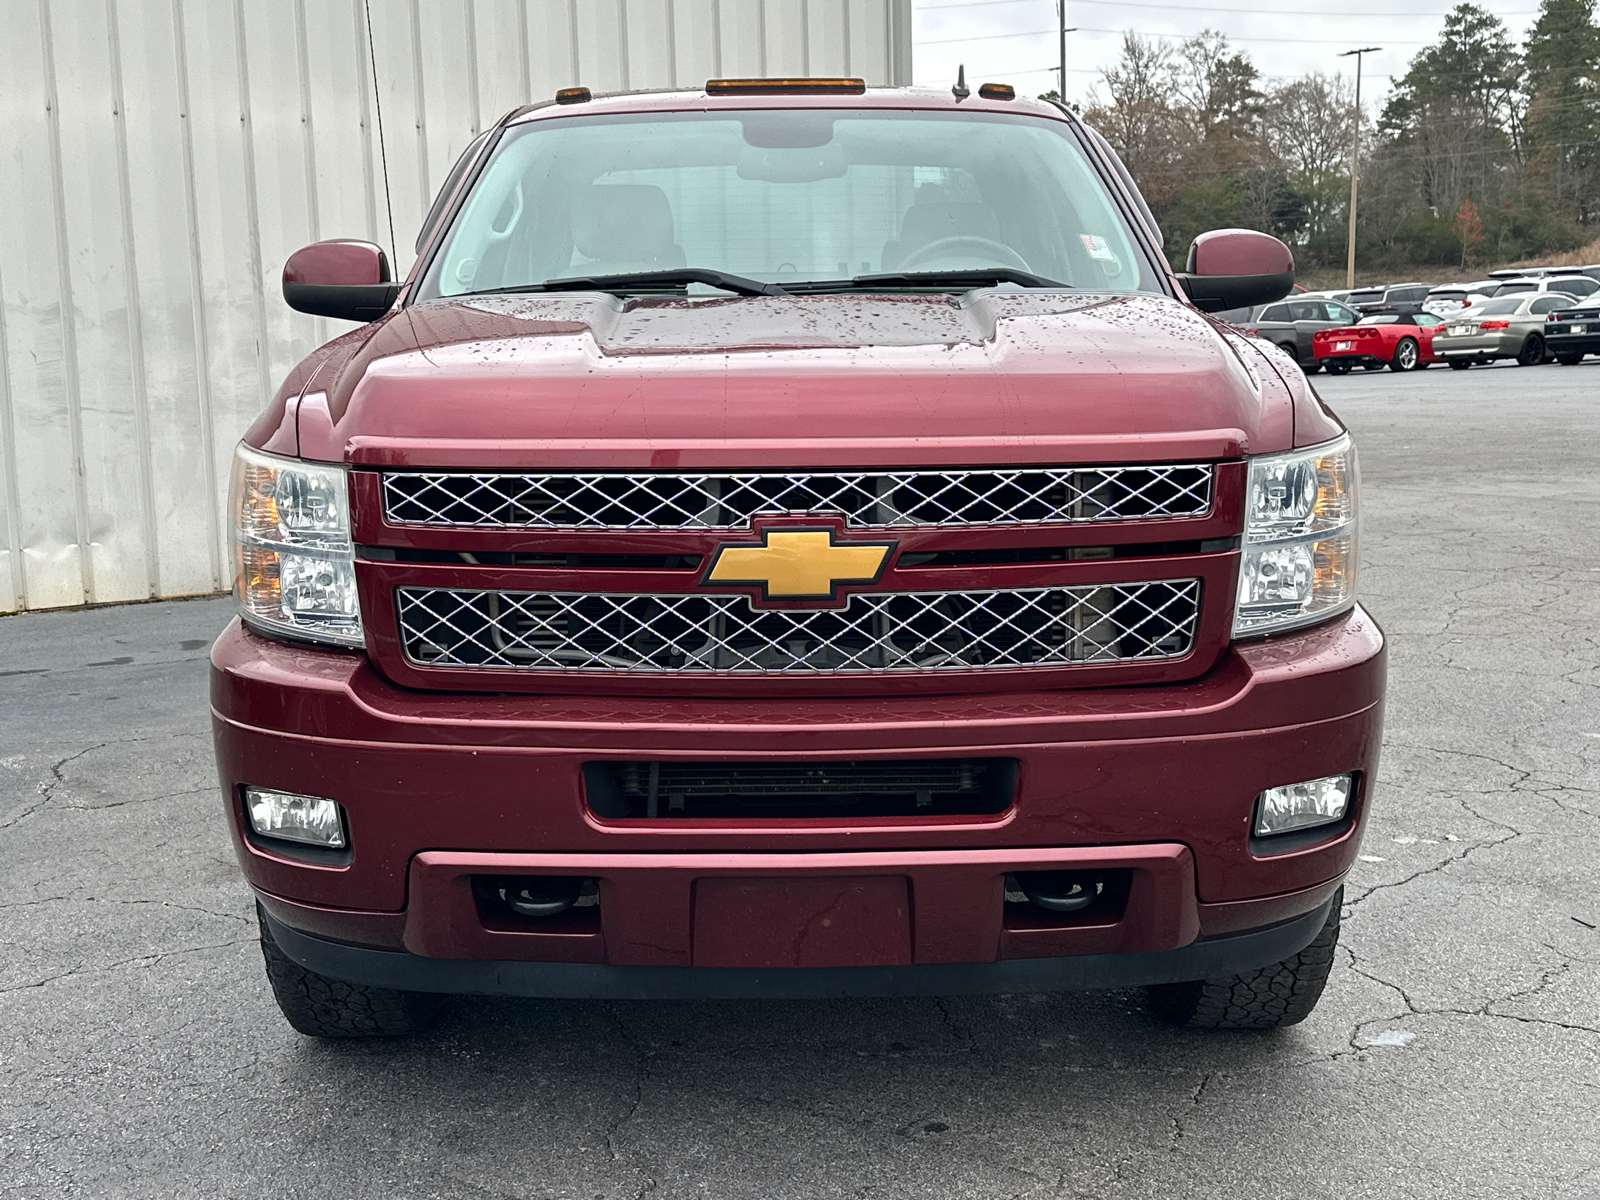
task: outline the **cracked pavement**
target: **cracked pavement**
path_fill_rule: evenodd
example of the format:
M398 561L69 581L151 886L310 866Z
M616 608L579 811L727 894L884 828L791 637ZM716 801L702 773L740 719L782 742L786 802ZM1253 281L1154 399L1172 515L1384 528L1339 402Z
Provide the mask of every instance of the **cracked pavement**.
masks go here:
M1366 492L1363 598L1392 639L1387 736L1373 819L1347 891L1342 942L1326 997L1308 1022L1275 1034L1187 1034L1159 1025L1136 993L800 1003L599 1003L457 999L433 1033L408 1042L322 1045L294 1034L276 1013L263 976L250 900L233 862L215 789L205 697L205 648L231 611L219 600L0 619L0 1196L9 1197L745 1197L1600 1197L1600 470L1600 362L1579 367L1496 368L1316 380L1359 437Z

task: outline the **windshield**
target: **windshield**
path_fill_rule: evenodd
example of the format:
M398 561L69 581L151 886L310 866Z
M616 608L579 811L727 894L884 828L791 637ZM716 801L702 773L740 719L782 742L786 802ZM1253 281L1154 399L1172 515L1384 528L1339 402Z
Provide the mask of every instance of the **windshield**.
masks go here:
M1477 307L1474 311L1482 315L1502 315L1515 313L1524 302L1521 298L1515 299L1491 300Z
M1397 323L1410 324L1414 323L1410 316L1399 314L1380 314L1362 318L1358 323L1364 325L1396 324Z
M1163 290L1109 195L1063 122L1008 114L880 110L783 109L564 118L534 121L508 130L476 183L418 293L423 298L535 287L552 280L699 269L782 286L884 273L925 274L1003 267L1071 287L1114 291ZM683 291L687 285L680 280L625 290Z

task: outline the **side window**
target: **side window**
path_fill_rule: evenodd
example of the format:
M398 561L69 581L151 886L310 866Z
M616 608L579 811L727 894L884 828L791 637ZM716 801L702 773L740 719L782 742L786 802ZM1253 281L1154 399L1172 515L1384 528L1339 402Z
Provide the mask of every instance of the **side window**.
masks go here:
M1328 320L1346 323L1354 323L1357 319L1356 314L1348 308L1338 303L1330 301L1325 303L1325 307Z
M1269 307L1263 311L1258 319L1261 322L1284 322L1290 320L1288 306L1283 304L1277 304Z
M1291 319L1295 321L1315 321L1321 319L1320 306L1316 301L1293 301L1288 304Z
M1584 279L1562 280L1561 290L1580 297L1591 295L1600 289L1600 282Z
M1532 302L1529 309L1530 314L1537 315L1547 314L1569 304L1565 298L1557 296L1546 296Z
M468 145L456 162L437 193L432 205L419 230L414 251L419 254L438 221L443 215L444 207L462 178L474 162L479 152L495 130L491 129L481 134Z
M1396 298L1401 302L1418 302L1425 299L1429 290L1427 284L1399 289L1400 294Z

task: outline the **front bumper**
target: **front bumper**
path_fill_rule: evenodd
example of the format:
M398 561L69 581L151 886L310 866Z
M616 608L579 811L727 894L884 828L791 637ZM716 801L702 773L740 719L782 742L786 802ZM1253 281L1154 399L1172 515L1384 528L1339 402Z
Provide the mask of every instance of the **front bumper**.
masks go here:
M400 956L362 961L379 971L437 969L437 990L480 990L494 963L565 964L560 972L516 971L517 988L601 988L645 986L607 982L605 969L896 971L954 964L1009 965L993 979L1036 970L1068 987L1124 978L1104 962L1174 952L1311 918L1334 895L1357 852L1380 747L1385 650L1377 625L1360 609L1315 629L1234 647L1205 677L1179 684L1053 692L879 699L744 700L416 693L386 683L361 656L285 645L230 626L213 649L212 694L219 770L238 856L272 923L328 944ZM884 759L975 755L1015 758L1020 766L1014 803L999 814L832 820L601 819L584 802L582 764L606 759ZM313 861L245 836L238 795L246 783L334 797L346 808L353 851L346 861ZM1312 844L1253 850L1248 835L1254 797L1266 787L1349 771L1360 774L1352 819ZM599 880L599 904L533 927L487 911L472 881L506 874L573 874ZM1052 868L1124 871L1129 888L1113 908L1064 916L1005 901L1007 874ZM1078 958L1071 968L1015 965ZM810 919L829 910L841 919L824 927Z

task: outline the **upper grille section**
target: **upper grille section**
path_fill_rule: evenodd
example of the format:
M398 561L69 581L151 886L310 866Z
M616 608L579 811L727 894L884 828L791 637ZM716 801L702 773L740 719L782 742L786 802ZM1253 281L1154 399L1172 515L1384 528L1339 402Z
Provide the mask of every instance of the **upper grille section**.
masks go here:
M1199 517L1210 512L1213 472L1207 464L877 472L660 474L390 473L383 476L385 518L392 524L498 528L664 530L745 528L755 515L783 512L841 512L852 527L886 527L1061 523Z
M401 639L407 660L419 666L638 672L818 675L1070 666L1179 658L1193 646L1199 611L1199 579L982 592L881 592L852 594L842 610L756 610L743 595L552 593L401 587L396 594Z

